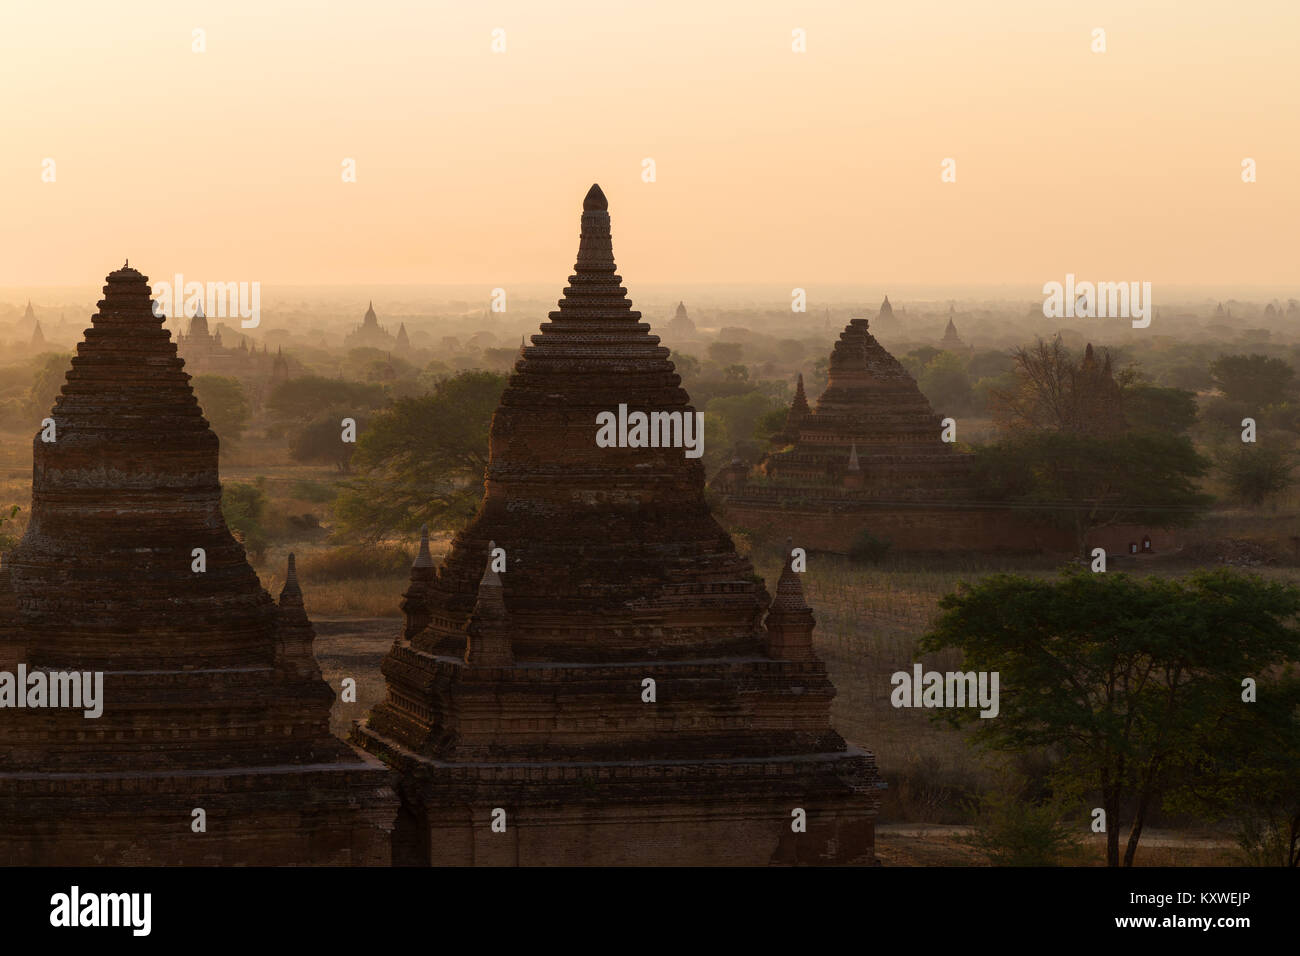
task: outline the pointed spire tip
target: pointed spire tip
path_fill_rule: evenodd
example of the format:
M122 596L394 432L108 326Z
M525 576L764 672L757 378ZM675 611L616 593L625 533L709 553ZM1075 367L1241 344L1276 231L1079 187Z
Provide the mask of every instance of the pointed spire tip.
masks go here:
M598 184L593 184L584 199L583 206L584 211L608 211L608 200Z

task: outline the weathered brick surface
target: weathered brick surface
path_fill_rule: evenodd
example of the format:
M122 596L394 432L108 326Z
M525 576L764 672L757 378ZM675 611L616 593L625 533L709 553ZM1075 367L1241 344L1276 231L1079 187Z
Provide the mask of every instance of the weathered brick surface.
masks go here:
M161 318L153 315L146 276L126 267L112 274L53 411L55 442L34 441L33 501L30 525L0 577L0 643L14 655L0 666L104 672L104 715L88 720L79 709L0 709L0 861L11 864L216 863L232 864L385 863L397 804L384 767L328 733L332 694L312 656L313 632L292 572L278 606L262 587L221 516L217 439L204 420ZM208 812L207 833L191 832L193 808ZM207 571L192 571L194 548L205 549Z
M625 403L632 410L694 412L665 349L631 306L615 270L605 198L594 186L584 205L578 260L558 309L523 351L493 420L484 501L436 571L423 546L403 603L407 625L382 667L390 693L355 730L354 739L400 771L403 811L395 840L396 862L492 865L872 862L877 773L872 755L848 748L828 722L833 688L811 650L812 621L793 572L783 576L779 605L769 617L770 595L707 509L702 465L678 448L599 448L596 415ZM490 541L507 550L506 573L485 573ZM791 832L791 811L800 806L808 813L808 832ZM492 809L508 813L505 833L491 832ZM656 703L642 702L644 678L656 680Z

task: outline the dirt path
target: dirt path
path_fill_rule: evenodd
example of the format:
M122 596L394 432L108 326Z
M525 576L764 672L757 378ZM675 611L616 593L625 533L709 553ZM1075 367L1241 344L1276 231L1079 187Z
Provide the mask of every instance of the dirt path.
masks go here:
M880 823L876 829L876 854L883 864L889 866L979 866L988 865L982 853L964 842L974 832L972 827L913 823ZM1140 866L1170 865L1191 866L1239 865L1236 841L1228 834L1200 831L1179 831L1163 829L1149 829L1143 832L1135 863ZM1105 837L1100 834L1089 834L1085 840L1083 865L1104 865Z
M380 669L382 660L402 627L401 619L385 618L352 618L348 619L323 619L313 621L317 636L314 647L315 653L325 678L336 692L340 692L345 677L356 680L356 702L345 702L340 694L331 710L331 732L346 739L353 721L362 718L373 706L384 698L386 690Z

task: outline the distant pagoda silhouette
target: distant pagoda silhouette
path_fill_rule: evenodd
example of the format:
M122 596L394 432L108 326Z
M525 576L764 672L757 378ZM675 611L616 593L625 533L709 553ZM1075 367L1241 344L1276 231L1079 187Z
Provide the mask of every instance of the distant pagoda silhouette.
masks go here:
M388 332L386 328L379 323L371 301L363 318L363 322L345 337L345 346L349 348L368 347L387 351L392 349L397 343L396 337Z
M695 324L690 318L683 302L679 301L673 319L667 324L667 332L676 337L683 338L694 336L697 330Z
M962 351L968 348L965 342L959 336L953 317L953 313L950 309L947 325L945 331L941 344L944 349L950 351Z
M800 375L784 427L771 437L772 448L755 469L761 480L751 481L751 470L736 462L719 470L711 484L724 495L728 519L743 527L796 533L805 546L847 553L862 532L887 541L897 551L1034 550L1059 548L1058 535L976 500L971 456L943 439L944 424L909 373L876 339L866 318L852 318L840 334L829 357L827 388L810 408Z
M332 691L321 677L292 557L278 606L265 591L222 517L217 438L203 417L162 316L154 316L146 276L126 266L108 275L103 296L51 413L55 441L35 439L31 519L25 534L0 574L0 641L12 654L0 667L104 673L102 716L88 720L80 709L0 710L0 860L8 864L387 864L396 803L381 765L329 734ZM194 809L205 811L206 833L192 830ZM200 548L206 570L194 570Z
M693 413L666 349L633 309L614 267L606 198L596 185L584 199L578 259L563 298L519 358L492 423L484 497L478 515L454 539L442 567L435 568L424 540L402 605L406 624L383 665L389 694L355 730L353 737L400 772L403 807L394 841L394 862L448 864L691 864L872 863L878 779L873 756L848 746L829 724L833 687L812 648L813 617L788 559L773 601L705 504L703 465L677 448L603 448L596 446L597 415L625 403L635 410ZM488 557L495 545L506 552L506 571L492 571ZM791 829L796 810L806 813L807 832ZM503 833L491 830L496 810L505 811ZM647 678L655 682L656 701L643 701Z

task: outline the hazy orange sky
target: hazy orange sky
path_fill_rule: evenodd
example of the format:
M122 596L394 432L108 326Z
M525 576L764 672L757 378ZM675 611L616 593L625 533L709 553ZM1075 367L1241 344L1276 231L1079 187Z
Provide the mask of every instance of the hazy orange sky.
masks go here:
M0 204L4 232L0 285L96 284L126 256L152 277L292 283L553 283L558 291L573 264L582 194L596 180L610 197L617 261L630 284L764 281L811 287L819 282L976 284L1060 280L1067 271L1092 279L1296 288L1300 229L1300 2L999 0L588 2L243 2L5 0L0 15ZM1257 160L1258 183L1241 182L1242 158ZM956 159L957 182L940 182L940 162ZM1107 52L1091 53L1093 27L1105 28ZM342 183L343 158L356 159L357 183ZM791 52L793 29L806 30L807 53ZM641 182L644 157L656 160L657 182ZM194 28L206 31L206 53L191 52ZM54 159L56 182L41 182L43 159ZM490 50L496 27L505 29L505 53Z

